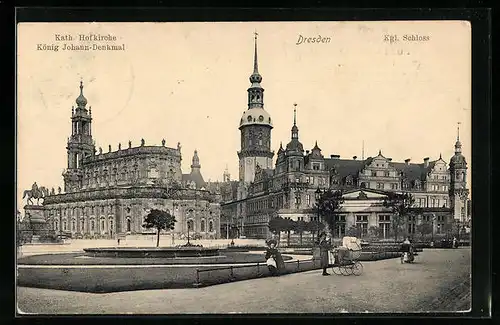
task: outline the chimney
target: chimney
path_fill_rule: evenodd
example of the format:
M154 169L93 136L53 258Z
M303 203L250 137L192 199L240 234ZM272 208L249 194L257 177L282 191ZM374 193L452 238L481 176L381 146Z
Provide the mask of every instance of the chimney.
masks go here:
M405 164L408 165L409 165L411 159L407 158L409 159L405 159Z
M340 158L340 155L330 155L331 159L336 159Z
M357 156L353 156L353 160L356 160L357 158Z
M426 169L429 165L429 157L425 157L427 158L424 158L424 166Z

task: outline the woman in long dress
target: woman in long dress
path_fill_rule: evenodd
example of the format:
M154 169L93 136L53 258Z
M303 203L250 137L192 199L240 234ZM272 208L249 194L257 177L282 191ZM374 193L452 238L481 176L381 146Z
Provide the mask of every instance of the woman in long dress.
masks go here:
M331 242L328 240L325 232L322 232L319 237L320 258L321 268L322 266L323 271L322 275L326 276L330 274L326 271L329 266L329 254L331 247Z
M277 242L273 239L272 239L268 241L267 242L268 248L266 249L266 253L265 257L266 259L266 263L271 274L271 275L276 276L280 274L284 271L285 268L284 261L281 254L276 247Z

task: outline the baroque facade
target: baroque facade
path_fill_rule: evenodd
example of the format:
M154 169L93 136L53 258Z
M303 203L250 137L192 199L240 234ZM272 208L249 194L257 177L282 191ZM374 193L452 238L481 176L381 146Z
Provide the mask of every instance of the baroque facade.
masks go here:
M219 236L220 208L218 192L208 190L201 174L201 166L197 151L194 152L190 173L184 175L181 170L181 147L179 142L175 148L167 147L164 139L161 146L146 145L142 138L140 146L133 147L130 140L124 149L120 144L115 152L109 145L108 152L103 152L102 148L96 149L92 134L92 111L90 106L87 110L87 100L83 94L83 84L80 83L80 96L76 100L77 107L72 109L72 133L67 142L67 168L63 171L64 190L57 193L52 189L50 195L46 196L43 203L45 218L56 232L76 235L113 237L122 234L139 234L153 231L142 227L144 218L148 211L154 208L168 211L174 215L177 221L174 231L177 235L185 234L189 231L207 238L215 238Z
M220 186L222 215L221 220L221 231L237 228L231 235L255 238L265 238L269 236L268 223L274 216L307 221L318 219L315 203L316 191L329 189L344 191L344 202L336 217L335 233L342 237L348 228L355 225L364 237L372 227L380 228L384 237L388 236L392 215L382 204L387 192L411 193L415 200L414 207L418 217L412 217L405 223L406 233L415 234L417 225L426 222L432 223L433 233L443 233L455 221L466 222L468 193L466 181L467 164L461 152L461 143L458 135L455 147L455 154L448 165L441 155L432 161L427 157L421 162L411 162L409 158L403 162L396 162L379 151L375 157L344 159L337 155L324 156L317 142L311 150L305 150L299 139L299 130L294 106L294 121L291 131L291 138L285 147L281 144L277 152L275 164L271 164L275 153L270 148L272 124L271 116L264 108L264 89L260 86L263 77L259 74L257 60L257 43L255 39L254 70L250 78L251 86L248 90L248 109L243 113L239 127L241 134L241 149L238 153L239 163L239 179L232 181L226 171L224 175L224 183Z

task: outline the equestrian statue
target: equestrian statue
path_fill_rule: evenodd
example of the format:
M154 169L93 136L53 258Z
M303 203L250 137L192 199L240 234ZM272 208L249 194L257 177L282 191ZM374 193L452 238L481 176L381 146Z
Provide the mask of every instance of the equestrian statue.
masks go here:
M32 185L32 190L25 190L22 199L27 198L27 204L30 205L34 205L33 199L36 199L37 201L36 205L39 205L39 200L49 195L49 190L43 186L39 187L38 186L36 182Z

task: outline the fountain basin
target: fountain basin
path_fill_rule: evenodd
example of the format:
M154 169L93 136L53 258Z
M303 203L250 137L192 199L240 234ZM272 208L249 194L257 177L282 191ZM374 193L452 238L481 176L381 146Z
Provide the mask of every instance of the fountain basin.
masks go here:
M202 257L219 256L220 252L218 248L192 247L158 247L154 248L150 247L110 247L108 248L84 248L85 255L95 257L140 258L171 258L194 257Z

